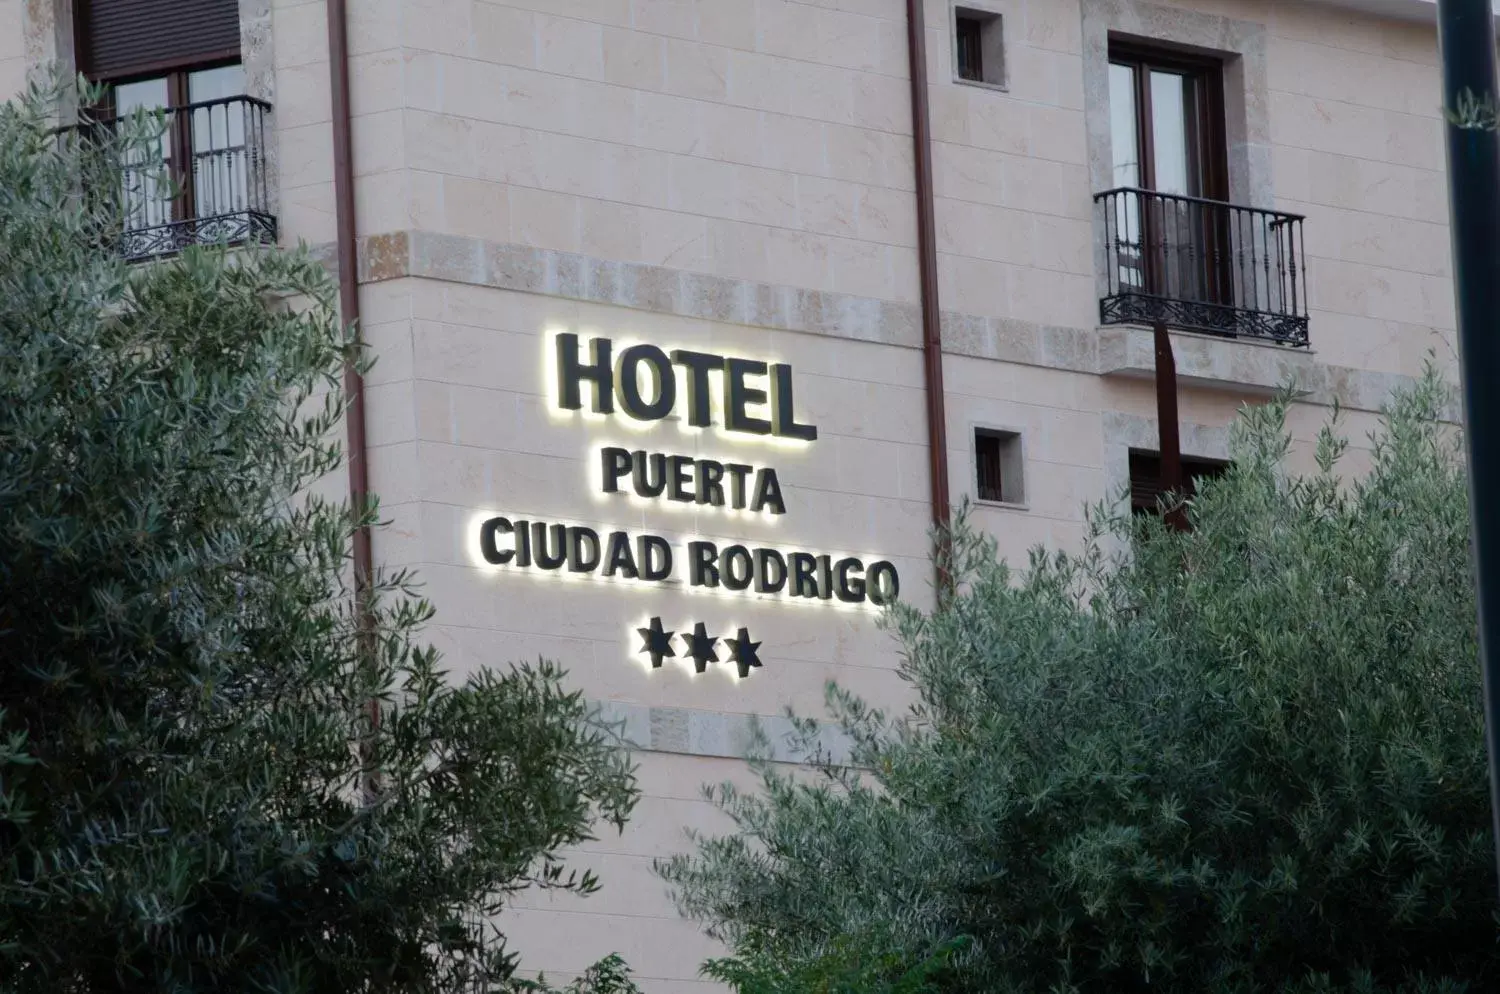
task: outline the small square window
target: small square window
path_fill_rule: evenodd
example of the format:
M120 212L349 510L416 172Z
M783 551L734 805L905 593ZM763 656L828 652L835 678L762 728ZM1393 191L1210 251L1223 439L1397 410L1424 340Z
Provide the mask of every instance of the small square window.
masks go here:
M963 81L999 87L1003 87L1005 83L1003 49L1002 16L995 12L957 5L954 9L954 61L956 78Z
M1024 503L1023 465L1020 435L1015 432L983 428L976 428L974 436L974 448L977 483L977 496L980 501L1016 504Z

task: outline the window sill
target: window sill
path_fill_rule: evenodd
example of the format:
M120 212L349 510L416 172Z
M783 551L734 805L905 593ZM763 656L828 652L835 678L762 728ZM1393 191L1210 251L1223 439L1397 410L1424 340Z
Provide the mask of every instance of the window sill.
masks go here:
M974 502L976 506L1005 510L1026 512L1030 510L1028 503L1020 502L998 501L975 497Z
M996 92L1009 93L1008 85L1004 83L995 83L977 80L972 80L960 77L955 75L952 80L955 84L988 90Z

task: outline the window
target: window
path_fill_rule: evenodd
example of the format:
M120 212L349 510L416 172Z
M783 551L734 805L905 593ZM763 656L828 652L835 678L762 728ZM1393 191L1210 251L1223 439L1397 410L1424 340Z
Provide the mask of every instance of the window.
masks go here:
M106 123L139 112L163 112L166 125L157 145L124 164L121 179L125 204L124 255L137 258L178 250L190 243L275 241L275 222L270 215L264 154L268 106L245 95L245 75L239 60L239 16L237 0L199 0L189 5L177 0L80 0L76 21L80 68L94 81L109 84L105 104L93 112Z
M121 117L137 112L168 111L168 123L155 154L127 169L124 179L127 231L142 231L185 220L213 219L233 212L248 181L246 146L246 113L234 98L243 96L243 69L238 63L210 68L172 73L118 84L112 91L113 115Z
M998 13L969 7L954 7L954 61L956 78L962 81L1000 87L1004 85L1004 74L1002 16Z
M1231 256L1227 213L1204 201L1225 201L1228 195L1221 64L1213 59L1113 45L1110 52L1109 87L1114 187L1143 191L1113 199L1113 222L1117 231L1117 285L1164 298L1224 305L1232 301Z
M977 484L977 498L982 501L1015 504L1024 503L1023 464L1020 435L1016 432L981 428L976 428L974 436L974 450Z
M1114 185L1144 188L1157 192L1221 200L1226 198L1222 81L1222 65L1215 60L1111 46L1109 76Z
M1161 478L1161 469L1159 453L1133 450L1129 454L1129 465L1132 513L1139 515L1154 515L1160 512L1160 502L1165 493ZM1228 462L1182 455L1183 488L1188 499L1195 495L1200 481L1221 476L1228 468Z

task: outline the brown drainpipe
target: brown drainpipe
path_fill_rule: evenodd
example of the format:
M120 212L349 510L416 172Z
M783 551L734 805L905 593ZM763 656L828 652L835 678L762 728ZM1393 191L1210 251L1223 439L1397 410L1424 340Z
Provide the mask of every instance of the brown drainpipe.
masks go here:
M332 113L336 232L340 310L343 323L358 326L360 316L349 85L346 0L328 0L327 7ZM365 405L363 378L354 362L345 363L344 386L347 402L346 423L351 507L363 510L369 493L367 459ZM369 527L361 527L355 532L353 550L356 588L362 595L368 588L372 571L372 547Z
M329 47L337 253L340 315L345 325L359 328L360 314L358 287L357 235L352 147L346 0L327 0L326 10ZM350 506L361 515L367 506L369 492L364 382L355 361L345 362L344 375ZM362 524L353 534L353 561L355 590L362 647L366 649L374 621L363 603L370 590L373 573L372 537L369 526ZM379 701L369 702L369 714L373 727L378 727L381 719ZM379 786L373 774L367 776L363 787L368 798Z
M934 197L923 0L907 0L909 62L910 66L918 236L918 246L929 457L931 516L939 537L939 553L945 552L950 518L950 504L938 278L934 212ZM940 592L947 590L952 583L940 554L937 579Z

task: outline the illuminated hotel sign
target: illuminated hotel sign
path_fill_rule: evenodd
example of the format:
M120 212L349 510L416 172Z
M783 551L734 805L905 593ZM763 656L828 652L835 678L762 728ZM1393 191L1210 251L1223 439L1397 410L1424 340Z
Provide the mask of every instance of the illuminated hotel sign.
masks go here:
M583 525L490 515L477 521L478 551L486 563L500 568L551 571L647 583L685 582L689 588L801 601L886 606L899 596L899 577L892 562L733 543L724 545L698 538L675 543L660 535L615 530L604 533ZM585 346L574 333L552 335L549 356L550 403L562 412L580 412L588 418L615 417L643 425L675 416L689 431L716 430L728 436L800 445L814 444L818 428L796 420L791 366L637 343L617 351L609 338L592 337ZM606 500L626 498L778 517L788 512L777 471L773 467L611 445L596 449L598 490Z

